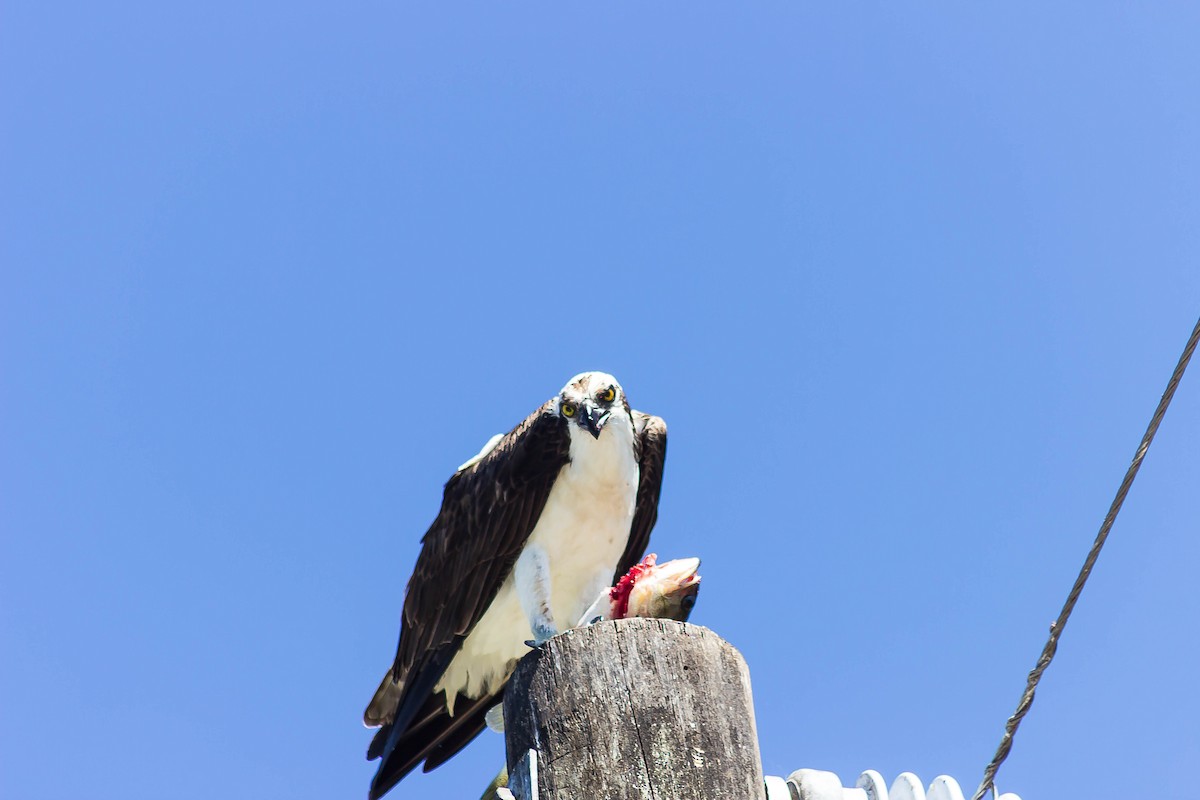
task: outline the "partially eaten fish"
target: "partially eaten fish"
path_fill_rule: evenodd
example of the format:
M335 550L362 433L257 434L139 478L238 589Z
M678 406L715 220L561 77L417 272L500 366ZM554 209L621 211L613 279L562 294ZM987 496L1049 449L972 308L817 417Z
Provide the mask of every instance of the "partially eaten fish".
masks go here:
M648 554L640 563L633 566L612 588L604 590L580 620L577 627L599 621L638 617L672 619L686 622L694 606L700 586L701 577L696 573L701 563L698 558L675 559L658 565L656 554Z

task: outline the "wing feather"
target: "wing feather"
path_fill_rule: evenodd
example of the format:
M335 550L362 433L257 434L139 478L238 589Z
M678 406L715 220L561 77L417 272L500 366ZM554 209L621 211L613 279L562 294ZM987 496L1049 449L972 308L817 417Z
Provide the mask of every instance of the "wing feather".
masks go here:
M631 411L634 427L640 476L635 508L629 539L625 550L617 565L613 580L614 585L635 564L641 560L648 546L651 532L657 519L658 505L661 491L667 444L667 426L662 418L636 411Z
M395 662L363 717L368 726L391 723L387 747L372 747L387 760L389 752L428 699L428 695L490 603L513 566L544 507L555 478L569 457L569 434L550 401L524 420L477 460L454 474L445 485L441 510L422 540L422 548L407 589Z

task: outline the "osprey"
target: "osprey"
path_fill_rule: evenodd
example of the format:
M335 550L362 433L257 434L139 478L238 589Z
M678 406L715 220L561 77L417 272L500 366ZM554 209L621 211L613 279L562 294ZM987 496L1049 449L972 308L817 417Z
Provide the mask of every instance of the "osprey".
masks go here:
M640 561L656 519L666 447L666 426L663 419L632 410L619 383L609 373L585 372L571 379L562 390L507 434L495 436L446 482L440 512L427 532L405 595L397 655L363 715L366 726L379 728L368 750L368 759L383 757L368 796L377 800L422 761L427 772L454 756L484 728L486 711L497 704L518 658L576 622L597 596Z

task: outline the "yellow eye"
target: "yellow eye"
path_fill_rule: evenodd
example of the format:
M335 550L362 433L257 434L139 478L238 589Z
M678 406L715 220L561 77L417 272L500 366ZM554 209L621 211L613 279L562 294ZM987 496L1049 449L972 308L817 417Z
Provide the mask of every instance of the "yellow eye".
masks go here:
M562 414L566 417L572 417L576 414L576 409L575 405L567 402L564 402L561 407Z
M605 402L612 402L615 398L615 391L613 387L609 387L609 388L600 394L600 399Z

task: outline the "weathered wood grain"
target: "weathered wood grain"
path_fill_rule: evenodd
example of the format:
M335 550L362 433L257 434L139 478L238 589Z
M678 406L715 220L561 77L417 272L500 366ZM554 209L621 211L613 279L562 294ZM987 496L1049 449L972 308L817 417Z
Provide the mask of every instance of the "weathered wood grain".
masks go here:
M506 689L504 711L509 772L531 747L539 752L539 800L619 799L624 800L764 800L765 792L757 741L748 668L738 651L707 628L668 620L629 619L600 623L563 633L521 660Z

